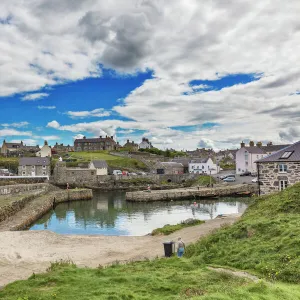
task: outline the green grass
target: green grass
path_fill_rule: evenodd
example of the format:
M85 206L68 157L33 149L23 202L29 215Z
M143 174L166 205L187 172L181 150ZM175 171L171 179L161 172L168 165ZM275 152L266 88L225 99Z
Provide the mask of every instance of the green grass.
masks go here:
M233 225L224 227L196 243L188 247L184 258L157 259L153 261L137 262L126 265L115 264L111 267L94 269L84 268L80 269L72 264L58 263L52 265L48 273L37 275L33 275L29 280L12 283L0 291L0 299L11 300L18 300L78 299L82 300L105 299L172 299L231 300L291 300L300 299L300 202L300 183L280 193L255 199L241 219ZM222 273L207 270L206 265L216 265L246 270L263 278L257 282Z
M18 170L19 161L18 158L14 157L10 157L6 158L7 157L0 157L0 168L3 168L8 169L12 171L17 172Z
M275 194L258 198L250 206L239 222L227 228L222 229L195 244L188 247L187 255L200 263L222 265L251 271L272 280L280 280L295 283L300 283L300 195L300 184L296 184L282 192Z
M53 264L48 273L32 276L28 281L19 281L9 285L0 292L0 299L11 300L48 300L52 299L69 300L94 300L103 299L107 300L136 299L147 299L151 300L172 299L231 300L257 300L261 299L268 300L280 299L291 300L300 299L300 287L295 285L281 284L272 284L261 281L256 283L230 275L207 270L205 267L195 264L192 260L171 258L129 264L125 265L116 264L111 267L94 269L78 268L72 264Z
M73 163L69 163L74 165L72 166L78 165L78 163L83 163L88 162L92 160L106 160L107 163L109 167L116 169L122 169L120 170L126 169L133 170L137 169L146 170L147 166L142 162L138 160L125 157L121 157L115 156L109 154L108 151L101 151L97 152L74 152L70 153L70 157L69 158L73 159L77 159L77 162Z
M210 183L215 184L216 182L215 178L211 176L207 175L202 175L197 178L198 179L189 180L185 182L185 186L208 186Z
M164 226L161 228L154 229L151 234L152 236L159 235L169 235L174 232L184 228L199 225L205 223L205 221L195 219L193 222L186 223L182 222L178 224L174 225L170 225L168 224Z

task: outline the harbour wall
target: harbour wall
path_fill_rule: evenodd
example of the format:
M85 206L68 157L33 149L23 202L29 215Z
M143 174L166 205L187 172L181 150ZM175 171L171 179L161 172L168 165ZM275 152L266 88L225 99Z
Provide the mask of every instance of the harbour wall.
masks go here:
M13 195L22 193L26 192L41 191L47 191L51 189L51 185L50 185L47 183L38 183L34 184L22 184L10 185L0 186L0 195Z
M172 190L157 190L149 192L147 191L130 192L126 192L126 201L138 201L142 202L155 201L166 201L188 199L192 199L212 197L226 196L237 195L244 195L251 194L255 193L257 188L253 185L242 184L238 185L234 185L221 187L209 188L200 188L199 190L196 188L174 189Z

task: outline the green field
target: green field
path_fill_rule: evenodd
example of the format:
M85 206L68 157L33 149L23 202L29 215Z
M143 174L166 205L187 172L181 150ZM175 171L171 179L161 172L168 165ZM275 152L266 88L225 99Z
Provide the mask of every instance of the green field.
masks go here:
M0 299L15 300L78 299L82 300L105 299L178 299L233 300L293 300L300 299L300 192L300 183L280 193L255 199L241 219L233 225L224 227L196 243L187 247L187 252L184 258L157 259L153 261L136 262L125 265L115 264L111 267L94 269L84 268L78 268L73 264L54 263L47 273L31 276L29 280L12 283L0 291ZM206 269L211 265L234 269L246 270L258 276L261 280L253 281L224 273L219 273Z

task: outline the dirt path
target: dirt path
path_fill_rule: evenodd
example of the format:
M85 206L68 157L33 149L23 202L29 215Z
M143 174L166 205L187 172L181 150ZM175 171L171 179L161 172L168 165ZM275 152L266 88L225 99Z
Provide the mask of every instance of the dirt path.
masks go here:
M225 224L231 224L237 220L241 215L235 214L226 217L207 221L202 225L186 228L167 236L143 236L139 237L117 236L90 236L68 235L61 235L48 231L8 231L0 232L0 287L16 280L28 278L33 272L37 273L44 272L50 263L62 259L70 259L79 266L97 267L100 263L102 265L109 264L117 260L122 261L138 260L146 258L153 258L164 255L163 250L162 242L169 240L176 240L180 235L187 245L208 234L213 230L220 227Z

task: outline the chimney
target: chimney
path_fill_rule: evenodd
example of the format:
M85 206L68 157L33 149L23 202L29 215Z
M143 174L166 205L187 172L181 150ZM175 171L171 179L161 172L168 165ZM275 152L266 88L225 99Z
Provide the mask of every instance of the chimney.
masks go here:
M113 136L111 136L111 139L113 139Z
M256 146L258 147L262 147L262 142L257 142Z
M45 146L49 144L48 143L45 139L44 144Z
M21 141L21 145L23 146L23 141Z
M100 139L102 139L102 136L100 136Z
M129 143L129 139L127 139L127 143Z
M242 141L241 145L240 143L242 149L243 148L245 147L245 143Z
M254 141L250 141L249 145L250 147L254 147L255 143L254 145Z
M134 144L134 141L132 141L132 144Z
M268 146L272 146L274 144L272 142L268 142L267 145Z
M84 136L83 139L86 139L86 136Z

